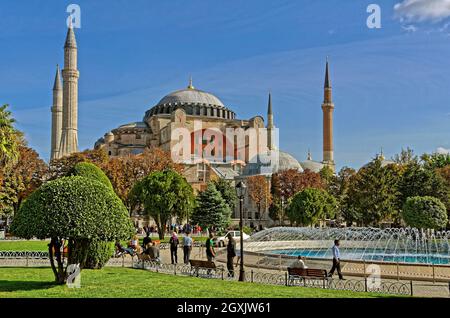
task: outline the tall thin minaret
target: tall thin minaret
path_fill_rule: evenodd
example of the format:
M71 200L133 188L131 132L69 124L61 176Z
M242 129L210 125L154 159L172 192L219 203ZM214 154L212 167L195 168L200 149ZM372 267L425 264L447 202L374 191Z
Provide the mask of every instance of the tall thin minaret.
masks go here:
M61 82L61 78L59 64L57 67L53 89L53 104L51 109L52 115L52 120L51 143L51 152L50 156L51 160L60 158L59 153L59 149L61 140L62 130L62 122L63 100L63 90Z
M274 135L274 127L273 118L272 103L271 94L269 91L268 107L267 116L268 120L267 125L267 146L269 150L274 150L273 137L274 139L273 133Z
M62 72L63 80L63 115L62 134L60 148L60 157L66 156L78 151L78 128L77 124L78 118L78 84L79 72L77 69L77 47L74 30L71 24L68 29L64 50L64 68Z
M322 105L323 115L323 164L327 165L335 172L334 152L333 145L333 117L334 105L332 99L332 90L329 72L329 68L328 57L326 63L326 68L324 88L324 100Z

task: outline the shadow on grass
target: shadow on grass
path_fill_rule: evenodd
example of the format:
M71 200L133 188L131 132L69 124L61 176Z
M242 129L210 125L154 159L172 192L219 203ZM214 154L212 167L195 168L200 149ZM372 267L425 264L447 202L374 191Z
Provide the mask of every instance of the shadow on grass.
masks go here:
M5 292L24 291L39 290L52 288L58 284L51 282L28 281L16 281L0 280L0 292Z

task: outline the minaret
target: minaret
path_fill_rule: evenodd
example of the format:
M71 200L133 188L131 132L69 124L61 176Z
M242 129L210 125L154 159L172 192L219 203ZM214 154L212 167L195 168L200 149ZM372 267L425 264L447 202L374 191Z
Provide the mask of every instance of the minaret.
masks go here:
M271 93L269 93L268 106L267 119L268 117L267 128L267 146L269 150L274 150L273 137L274 130L273 117L272 104Z
M59 153L59 148L61 140L62 130L62 122L63 100L63 90L61 82L61 78L59 65L57 66L56 74L53 89L53 106L51 107L52 117L51 145L51 152L50 156L51 160L60 158Z
M68 29L64 50L64 68L62 72L63 80L63 117L62 134L60 148L60 157L66 156L78 151L78 138L77 134L78 130L77 124L78 118L78 84L79 72L77 69L77 47L74 30L71 24Z
M324 88L324 100L322 105L323 115L323 164L327 165L335 172L334 154L333 147L333 117L334 105L332 101L332 90L330 78L329 73L329 68L328 57L326 63L326 68Z

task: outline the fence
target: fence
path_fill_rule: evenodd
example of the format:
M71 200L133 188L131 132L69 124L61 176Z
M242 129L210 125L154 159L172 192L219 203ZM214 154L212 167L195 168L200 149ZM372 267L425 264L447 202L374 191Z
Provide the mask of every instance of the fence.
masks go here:
M262 272L254 270L250 270L245 277L246 282L272 285L287 286L298 286L314 288L319 288L335 290L343 290L359 292L369 292L396 295L413 296L414 290L412 281L381 281L377 284L370 284L367 278L363 280L349 279L351 280L320 279L304 278L306 279L292 281L287 273L278 273ZM236 270L234 276L230 277L227 270L223 266L219 266L215 269L207 268L195 268L185 264L181 265L173 264L161 264L156 262L142 261L137 261L133 263L133 268L148 270L154 272L175 275L190 276L231 281L236 281L238 276Z

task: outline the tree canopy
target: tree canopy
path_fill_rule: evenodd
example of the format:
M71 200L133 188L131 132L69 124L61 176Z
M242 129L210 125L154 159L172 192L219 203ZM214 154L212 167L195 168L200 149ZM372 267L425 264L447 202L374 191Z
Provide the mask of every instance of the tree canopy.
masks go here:
M80 162L75 165L70 172L69 175L80 176L99 181L112 190L113 190L112 184L106 175L100 168L95 165L91 163L85 162Z
M136 183L130 194L131 200L137 204L142 204L145 213L150 216L155 220L160 238L163 239L164 235L165 226L171 217L178 217L182 219L188 219L192 211L194 204L194 196L192 187L185 178L175 171L170 169L162 171L157 171L153 172L149 175Z
M445 205L437 198L429 196L419 197L421 196L415 196L407 199L403 207L402 214L406 224L412 227L429 229L440 229L445 228L448 222L448 218Z
M89 244L94 240L111 241L118 239L127 239L134 233L134 229L125 206L112 190L99 181L79 176L70 176L47 182L30 195L22 204L12 223L11 231L14 235L28 239L35 237L39 239L51 238L49 246L50 261L57 283L64 283L67 275L60 249L64 246L63 240L67 240L69 249L68 264L82 264L86 261ZM52 255L56 255L57 268L54 263L55 259Z
M214 184L210 182L205 190L199 193L197 197L197 205L192 216L192 224L198 224L204 228L208 228L215 227L224 229L230 224L230 220L232 211L228 205L222 197L221 193L217 190Z
M337 203L333 196L330 195L325 191L321 189L307 188L293 196L290 201L286 211L288 216L291 221L303 226L314 225L320 220L334 217L334 213L336 208Z

